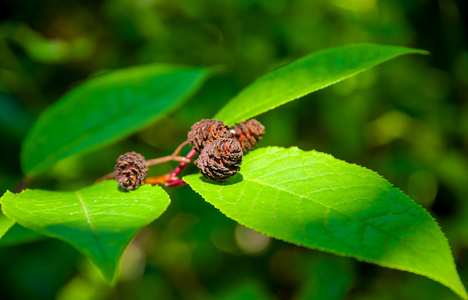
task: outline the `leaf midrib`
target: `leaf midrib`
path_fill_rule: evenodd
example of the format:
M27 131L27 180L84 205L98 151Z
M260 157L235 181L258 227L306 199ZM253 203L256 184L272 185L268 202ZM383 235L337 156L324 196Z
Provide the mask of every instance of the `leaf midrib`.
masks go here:
M347 214L331 206L329 206L315 200L304 195L301 195L288 190L282 189L276 186L262 182L251 179L245 179L244 177L244 181L245 180L262 185L269 187L270 187L279 191L285 192L297 197L308 200L325 208L330 209L351 219L361 222L365 222L371 219L360 219L353 216ZM391 232L379 231L383 233L389 234L389 236L392 236ZM390 214L395 216L402 215L406 215L404 214ZM370 224L368 226L377 230L378 231L375 227ZM400 231L395 231L398 232L402 232ZM378 217L382 217L384 216L380 216ZM375 218L370 218L372 219L376 218L374 217Z
M102 257L103 259L106 255L105 254L104 248L100 240L92 222L90 218L84 202L79 192L77 191L75 192L74 192L79 200L82 207L88 223L91 230L93 234L93 236L95 240Z
M375 67L392 59L407 54L428 54L425 51L403 47L392 47L392 51L397 49L401 50L388 53L382 57L373 57L370 61L366 61L362 69L356 66L356 64L350 68L351 73L332 81L325 85L319 85L308 92L304 93L300 93L300 95L294 97L297 99L316 91L327 87L331 85L349 78L363 72ZM355 48L365 46L380 46L380 50L387 50L389 46L370 44L354 44L356 45L345 46L332 48L318 51L309 55L299 59L282 67L283 71L294 70L296 65L328 55L337 49L350 48ZM245 92L251 88L256 88L256 83L263 80L273 80L278 77L276 73L267 73L266 75L259 78L249 86L248 86L243 90L228 103L234 102L236 98L241 97ZM238 111L234 116L229 115L228 119L223 121L230 124L234 119L234 122L239 121L241 116L246 115L244 110L243 112ZM262 107L265 103L271 100L267 99L262 102L255 101L253 105L249 104L250 112ZM273 109L290 101L291 100L284 100L266 110L267 111ZM326 74L327 79L336 78L336 71ZM288 88L287 92L282 93L283 96L291 92L292 88ZM226 109L222 109L216 114L216 118L221 113ZM278 98L276 95L274 99ZM264 113L263 111L258 114ZM254 117L254 115L249 117Z
M294 99L298 99L316 91L323 89L335 83L342 81L372 68L373 66L365 68L359 71L356 71L348 75L332 81L325 85L319 85L311 90L304 92L300 92L298 96L294 96ZM284 96L290 94L295 91L293 88L289 88L289 89L282 93L281 96L276 95L264 101L256 101L252 104L250 104L248 112L251 112L262 108L267 102L271 101L271 99L284 98ZM241 116L246 115L245 110L237 113L233 116L229 116L231 120L236 120L240 118ZM288 96L288 99L283 101L278 102L277 105L273 106L266 111L271 110L286 103L290 101ZM243 90L239 95L239 97L244 94ZM334 75L329 77L331 78L337 74L330 73ZM255 117L255 115L250 117ZM260 114L264 112L260 112ZM229 123L231 122L226 122Z
M442 280L425 271L418 269L412 269L398 264L388 263L389 262L383 263L379 261L356 255L356 254L349 253L346 255L354 256L369 262L373 262L380 265L411 272L423 275L428 277L445 285L456 288L458 285L450 281L450 283ZM275 186L261 182L250 179L243 178L245 180L268 187L275 189L282 192L286 192L294 196L304 199L304 198L328 209L331 210L355 220L363 222L366 220L364 219L358 219L348 215L330 206L327 206L322 203L313 200L307 197L299 195L295 193L285 190L283 190ZM388 232L383 231L384 234L388 235L390 239L395 239L400 243L404 245L411 251L421 257L430 265L436 269L438 265L431 260L427 258L407 243L403 241L396 236L392 235ZM366 223L367 226L374 229L379 232L382 232L382 231L375 227L370 224ZM317 249L321 249L327 251L330 249L321 247L317 247ZM220 189L220 198L221 194L222 189ZM203 180L201 184L205 184ZM276 238L282 239L280 236ZM452 264L452 268L456 267ZM388 239L387 244L388 246Z
M336 209L335 208L316 201L306 196L303 196L287 190L282 189L273 185L261 182L248 178L243 179L257 184L258 184L275 189L279 191L285 192L297 197L304 199L306 199L327 209L332 210L349 218L360 222L364 222L369 227L374 229L379 232L383 233L391 238L398 240L398 242L403 244L412 251L422 257L431 265L437 268L437 264L435 264L424 256L419 252L418 252L412 247L408 244L396 236L393 235L389 232L381 231L380 228L376 228L371 224L367 222L367 219L359 219L349 215ZM432 278L432 276L428 276L428 273L420 273ZM403 268L401 266L393 265L399 268ZM434 280L439 281L438 279L434 278ZM393 215L398 215L397 213ZM411 271L414 272L414 270Z

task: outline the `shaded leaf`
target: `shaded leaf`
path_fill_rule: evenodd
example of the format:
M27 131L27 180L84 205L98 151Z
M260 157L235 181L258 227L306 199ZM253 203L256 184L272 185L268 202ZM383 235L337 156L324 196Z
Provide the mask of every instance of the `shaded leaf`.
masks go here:
M16 223L4 215L0 213L0 239L4 236L7 231Z
M91 79L68 93L42 113L27 136L22 146L21 159L23 171L30 176L34 176L46 170L58 161L73 154L89 151L122 138L131 134L168 113L178 106L196 91L208 76L208 71L203 69L186 68L160 65L151 65L121 70Z
M307 264L306 278L302 282L300 290L297 297L298 300L304 299L313 300L321 300L325 299L330 300L339 300L344 298L348 290L352 287L354 276L349 259L334 257L319 257Z
M14 224L4 235L0 240L0 247L14 246L15 245L32 242L38 241L47 238L43 235L31 230L24 227L18 224L13 222Z
M213 183L199 175L189 175L184 178L191 187L208 201L229 217L243 225L273 237L299 245L352 257L383 266L407 271L426 276L447 286L463 298L467 297L465 289L457 273L452 255L446 238L433 218L422 208L376 173L365 168L338 160L329 155L313 151L306 152L296 148L288 149L274 147L255 150L245 157L240 172L226 182L218 184Z
M273 298L270 292L266 290L264 286L256 279L247 277L238 282L231 282L229 286L221 291L216 295L216 299L223 300L241 300L250 299L261 300L265 299L265 300Z
M160 216L169 204L169 198L162 188L145 185L132 192L121 192L116 181L106 181L82 189L75 192L56 192L40 190L25 190L19 194L8 192L2 197L2 207L3 213L23 226L48 236L60 239L69 243L91 259L100 269L107 280L112 283L115 278L117 265L124 249L137 232Z
M246 120L291 101L355 75L383 62L404 54L429 54L425 51L401 47L369 44L355 44L346 46L332 48L318 51L268 73L264 75L245 88L221 109L214 118L223 121L229 125Z

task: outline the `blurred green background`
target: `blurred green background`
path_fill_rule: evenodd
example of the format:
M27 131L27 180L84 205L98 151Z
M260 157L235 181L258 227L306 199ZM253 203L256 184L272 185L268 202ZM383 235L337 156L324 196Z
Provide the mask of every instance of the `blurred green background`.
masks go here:
M367 42L412 47L431 51L431 56L403 56L345 81L259 116L267 131L260 145L297 146L305 150L315 149L375 170L432 213L449 239L461 278L468 285L468 2L464 0L203 0L160 0L50 1L2 0L0 6L0 135L2 159L0 166L0 191L11 190L21 181L19 154L22 140L38 115L67 91L94 75L104 71L157 62L197 66L224 66L226 71L210 79L198 94L179 110L124 141L91 153L66 159L32 183L31 188L71 190L85 186L112 170L116 159L122 153L134 150L149 158L170 154L185 137L194 122L214 115L231 97L261 74L316 50L347 44ZM121 275L115 288L108 287L93 266L70 246L59 241L47 239L16 245L6 235L0 248L0 299L423 299L458 299L450 290L426 278L272 240L240 226L224 216L187 187L168 189L173 201L162 217L141 232L128 248L121 263ZM176 166L168 164L151 170L150 176L164 174Z

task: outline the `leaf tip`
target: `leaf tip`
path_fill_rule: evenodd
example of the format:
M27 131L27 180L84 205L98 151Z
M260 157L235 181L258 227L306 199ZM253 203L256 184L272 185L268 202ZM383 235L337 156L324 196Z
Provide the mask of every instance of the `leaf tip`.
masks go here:
M420 49L411 49L414 50L410 53L424 55L429 55L431 54L428 50Z

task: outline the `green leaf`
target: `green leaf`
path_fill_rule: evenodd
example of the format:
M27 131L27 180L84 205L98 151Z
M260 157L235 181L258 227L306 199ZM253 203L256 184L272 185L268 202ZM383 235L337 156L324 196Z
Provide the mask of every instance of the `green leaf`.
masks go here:
M306 266L302 261L302 268L306 268L306 278L302 282L301 287L296 298L299 300L305 299L310 300L320 300L324 299L331 300L337 300L344 299L348 290L353 286L353 274L350 262L348 259L335 257L333 259L329 257L315 257L314 261L306 263Z
M4 215L0 213L0 239L2 238L15 223L15 222L8 218Z
M13 222L14 225L8 230L0 240L0 247L5 247L37 241L42 240L48 238L43 235L31 230L24 227L18 224Z
M264 75L245 88L219 111L214 118L221 120L229 125L246 120L291 101L355 75L383 62L404 54L429 54L425 51L401 47L367 44L356 44L318 51L268 73Z
M274 298L265 288L260 282L253 278L247 278L243 278L238 282L230 282L230 285L224 289L216 295L215 299L224 300L242 300L246 299L265 300L272 299Z
M203 69L187 68L159 65L151 65L139 67L129 68L94 78L68 93L43 112L27 136L22 146L21 159L23 171L30 176L37 175L46 170L58 161L71 155L95 149L131 134L173 110L186 100L198 89L207 77L209 72Z
M435 220L422 208L376 173L365 168L338 160L329 155L313 151L306 152L296 148L288 149L273 147L259 149L245 156L240 172L224 183L216 184L198 175L185 176L184 180L197 192L226 215L245 226L279 239L299 245L352 257L383 266L407 271L426 276L450 288L463 298L467 298L466 292L457 272L448 242Z
M145 185L134 191L126 192L121 191L115 181L105 181L74 192L58 192L39 190L26 190L18 194L7 192L2 198L2 209L4 214L21 225L44 235L60 239L71 244L88 257L99 267L106 279L112 283L115 279L118 262L126 246L137 232L160 216L168 206L170 199L161 187Z

